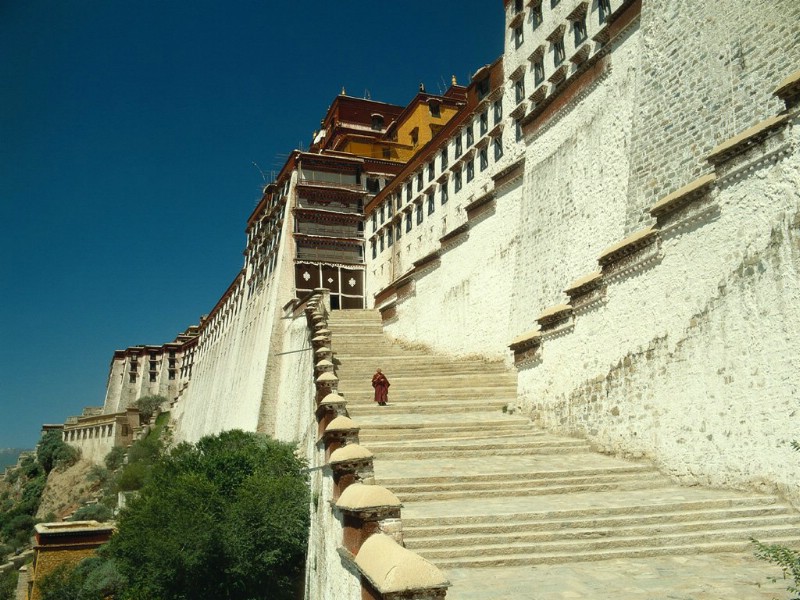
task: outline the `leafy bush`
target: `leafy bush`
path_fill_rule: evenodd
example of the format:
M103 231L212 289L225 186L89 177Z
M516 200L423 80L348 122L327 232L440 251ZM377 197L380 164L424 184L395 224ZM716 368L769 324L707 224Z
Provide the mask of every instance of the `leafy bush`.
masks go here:
M784 578L790 577L794 583L788 586L787 590L793 594L791 600L800 600L800 552L777 544L766 544L753 540L757 547L755 555L759 558L768 561L780 567L783 572Z
M87 520L95 520L101 522L109 521L113 516L110 508L102 504L97 503L84 506L75 511L71 519L72 521Z
M777 544L765 544L753 539L751 540L756 546L755 556L772 563L778 566L782 569L784 578L790 577L794 582L786 588L792 595L791 600L800 600L800 551L796 550ZM796 441L792 441L791 446L795 451L800 451L800 442Z
M159 395L148 395L140 398L134 403L134 407L138 408L141 422L145 423L149 421L153 415L164 403L169 402L166 397Z
M106 468L110 471L115 471L123 465L127 453L127 449L120 446L118 446L111 449L111 450L105 457L104 461Z
M38 462L47 474L55 467L67 467L76 463L80 457L80 453L78 449L69 445L64 442L60 431L47 431L42 437L38 445L36 454Z
M107 469L98 465L93 465L88 472L86 477L88 482L103 485L108 481L109 477L109 473Z
M120 572L131 584L123 599L146 598L176 600L187 598L253 598L288 599L294 597L297 582L302 575L308 524L308 488L301 472L302 462L295 457L292 446L239 430L203 438L195 445L181 444L154 463L150 479L119 517L118 532L110 541L105 555L114 559Z
M12 570L5 573L0 573L0 600L14 600L17 583L18 574L16 570Z
M64 564L60 565L42 578L38 585L41 600L103 600L107 598L120 598L127 582L119 573L113 560L109 560L100 556L85 558L76 565Z

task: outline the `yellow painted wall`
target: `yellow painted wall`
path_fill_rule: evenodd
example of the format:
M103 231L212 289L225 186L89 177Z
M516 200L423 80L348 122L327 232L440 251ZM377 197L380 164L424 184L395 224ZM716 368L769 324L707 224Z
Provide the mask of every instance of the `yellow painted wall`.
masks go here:
M459 111L455 107L440 105L440 117L432 117L428 103L420 103L411 111L406 119L397 125L397 143L389 144L376 140L371 142L363 139L349 140L340 147L342 151L358 156L402 162L407 162L427 143L431 140L438 130L446 124ZM416 146L412 141L412 132L416 127L419 131ZM384 148L389 148L391 154L388 158L384 155Z
M406 120L398 124L397 130L398 142L409 147L409 150L400 150L399 155L403 161L408 161L427 143L431 140L436 131L445 125L457 112L456 108L440 104L440 117L432 117L427 103L421 103L415 107ZM414 128L418 128L418 138L416 146L414 146L411 134Z
M35 567L29 570L29 580L33 585L31 592L28 600L40 600L40 594L37 583L45 576L53 571L59 566L64 564L71 565L75 565L85 558L95 555L96 552L94 548L79 548L75 549L57 549L37 550L36 558L34 563Z

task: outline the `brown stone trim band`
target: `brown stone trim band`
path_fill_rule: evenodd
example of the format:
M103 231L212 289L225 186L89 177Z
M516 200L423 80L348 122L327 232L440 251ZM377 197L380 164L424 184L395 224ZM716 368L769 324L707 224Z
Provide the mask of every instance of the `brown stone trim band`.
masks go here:
M784 126L789 118L789 114L781 114L767 119L749 128L712 149L706 159L716 166L740 154L774 134Z

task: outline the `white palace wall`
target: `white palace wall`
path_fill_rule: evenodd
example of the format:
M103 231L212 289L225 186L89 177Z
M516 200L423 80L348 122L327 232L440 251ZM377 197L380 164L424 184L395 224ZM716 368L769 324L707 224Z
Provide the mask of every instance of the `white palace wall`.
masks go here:
M293 247L285 243L279 245L276 267L272 275L250 291L243 276L218 312L217 321L201 331L190 384L175 408L176 438L180 441L195 441L202 436L236 428L246 431L259 431L276 436L275 403L263 401L270 385L275 385L274 377L280 372L285 343L293 344L282 321L284 303L293 297ZM292 214L288 210L282 225L282 239L289 239L293 224ZM293 423L284 428L289 431L296 427ZM294 179L289 194L293 198ZM282 437L289 438L284 430Z
M642 11L608 51L606 73L544 118L526 124L523 179L497 187L496 197L460 236L443 243L438 255L397 286L395 296L379 296L387 332L403 343L424 345L449 354L513 358L507 347L514 339L539 328L539 317L545 309L570 302L564 291L577 279L598 270L602 251L655 221L648 211L659 199L704 175L716 173L716 181L657 234L652 254L631 270L603 276L604 298L578 310L553 331L542 331L541 346L519 363L518 402L511 409L526 414L551 431L587 438L601 450L622 455L647 455L679 481L779 491L800 505L800 468L790 442L799 438L800 362L800 278L800 159L797 109L776 135L758 135L743 144L746 151L715 165L705 159L714 147L783 110L783 101L772 95L779 82L800 67L800 48L793 42L800 5L782 0L768 5L726 2L710 17L706 6L663 2L642 2ZM388 284L378 277L370 291L374 295ZM425 257L427 248L406 260Z
M539 310L561 301L564 284L590 271L601 249L623 236L632 118L639 50L639 33L633 28L614 50L610 70L581 97L565 107L524 147L524 178L498 191L495 206L470 223L469 232L445 246L439 262L415 278L414 292L397 299L397 317L387 322L386 331L397 338L425 345L455 355L479 354L494 358L509 358L507 346L518 334L534 327ZM475 186L480 191L492 172L476 177Z
M613 453L647 455L677 479L691 483L780 490L796 503L800 502L800 467L790 442L798 437L800 376L800 172L800 157L796 150L800 135L796 119L794 127L772 141L772 149L783 148L792 154L756 166L749 172L735 174L763 152L758 148L719 172L717 184L705 201L707 215L661 232L661 249L652 261L607 283L605 299L576 315L572 328L544 340L538 357L520 370L518 408L550 430L588 438L600 449Z

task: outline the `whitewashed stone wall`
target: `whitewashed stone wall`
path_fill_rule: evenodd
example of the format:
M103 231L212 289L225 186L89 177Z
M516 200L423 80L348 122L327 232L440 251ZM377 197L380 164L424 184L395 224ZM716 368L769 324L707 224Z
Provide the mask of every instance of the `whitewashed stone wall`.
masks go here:
M284 349L286 329L281 323L283 315L282 306L293 297L293 264L294 251L290 244L283 243L280 247L276 269L263 285L249 292L244 282L234 292L221 311L220 321L201 331L194 363L191 383L175 407L176 438L181 441L195 441L205 435L238 428L247 431L260 431L274 436L276 426L275 415L277 405L274 397L265 397L269 386L278 382L269 380L280 373L280 355ZM282 229L282 240L290 239L293 223L291 212L287 210ZM293 178L290 196L294 197L294 182Z
M337 512L331 509L334 484L329 471L318 470L313 472L311 483L312 489L311 524L306 569L306 600L344 600L361 598L361 587L360 574L349 568L338 552L343 540L343 527ZM318 467L324 464L324 450L319 450L313 463Z
M536 133L525 148L524 180L499 191L495 207L471 223L467 239L457 239L443 251L440 262L416 279L414 293L397 299L397 318L387 323L386 331L395 337L457 355L480 354L491 358L508 357L507 345L516 335L533 328L540 310L564 300L562 290L574 279L593 270L598 255L604 247L621 238L624 231L632 115L639 58L639 36L635 27L615 48L610 73L581 98L563 108L548 127ZM491 175L519 156L513 147L506 152L508 160L479 176L464 196L475 199L492 186ZM386 280L371 278L370 293L375 293ZM415 254L416 260L432 250L426 245Z
M710 197L719 211L685 228L664 232L659 259L651 266L608 284L606 301L576 317L573 331L544 341L539 361L520 371L518 407L548 429L588 438L600 448L613 453L647 455L681 481L782 491L796 503L800 501L800 466L789 442L800 437L800 337L800 156L796 152L774 164L762 165L743 178L723 177ZM799 138L797 125L783 144L796 147Z

